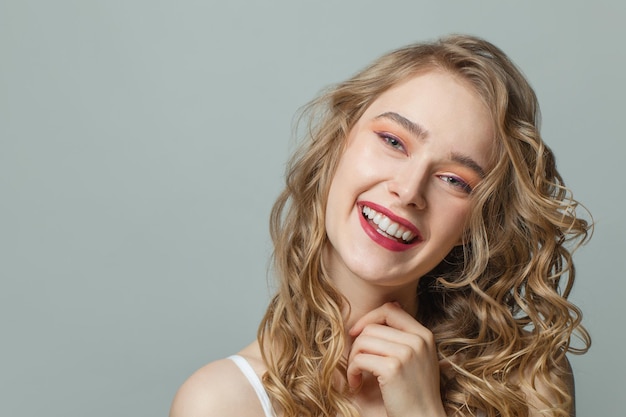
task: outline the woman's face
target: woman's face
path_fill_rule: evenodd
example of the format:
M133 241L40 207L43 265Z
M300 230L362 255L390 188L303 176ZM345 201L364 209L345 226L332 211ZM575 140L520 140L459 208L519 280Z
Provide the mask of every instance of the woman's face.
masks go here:
M489 156L494 143L491 117L486 106L466 82L445 72L431 71L417 76L387 91L374 101L349 133L345 149L331 183L326 210L326 230L330 244L325 259L333 280L358 278L378 285L397 286L411 284L438 264L461 239L471 203L470 193L490 169Z

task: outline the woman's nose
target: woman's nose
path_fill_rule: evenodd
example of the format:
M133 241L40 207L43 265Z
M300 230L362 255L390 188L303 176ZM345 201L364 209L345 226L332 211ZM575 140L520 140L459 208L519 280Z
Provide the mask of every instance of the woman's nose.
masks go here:
M392 179L388 183L388 191L392 194L399 200L402 205L414 207L421 210L426 208L426 202L425 193L427 185L428 176L426 170L415 166L412 164L398 170Z

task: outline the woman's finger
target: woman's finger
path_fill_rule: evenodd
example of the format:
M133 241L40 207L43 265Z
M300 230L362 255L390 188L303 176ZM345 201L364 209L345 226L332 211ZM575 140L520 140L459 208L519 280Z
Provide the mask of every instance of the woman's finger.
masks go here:
M406 361L413 359L415 357L427 357L431 358L434 351L434 346L429 345L428 341L424 340L420 335L404 332L382 325L369 325L355 338L351 348L350 357L361 352L366 352L383 356L395 356Z
M349 331L349 334L354 337L359 335L368 325L377 324L388 326L401 331L419 335L427 340L432 339L432 334L428 329L423 326L413 317L405 311L396 303L387 303L373 310L359 319Z

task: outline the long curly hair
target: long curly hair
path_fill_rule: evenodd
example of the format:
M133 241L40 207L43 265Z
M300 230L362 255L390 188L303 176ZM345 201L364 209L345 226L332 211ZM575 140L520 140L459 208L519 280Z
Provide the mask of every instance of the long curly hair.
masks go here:
M286 416L359 416L342 384L336 382L345 374L346 362L342 357L346 344L342 313L349 305L333 286L321 255L328 242L325 229L325 210L330 184L350 130L372 102L390 88L428 70L445 71L466 81L481 98L492 114L496 139L495 166L472 192L472 210L465 229L463 245L454 249L438 266L419 280L417 319L434 333L440 358L449 361L453 372L442 375L441 390L443 401L449 415L472 415L482 409L489 416L529 416L526 392L535 393L551 416L568 416L572 400L562 377L567 375L566 352L584 353L590 345L589 335L581 325L581 311L567 300L575 275L571 252L589 237L590 223L576 215L577 204L556 170L553 152L543 142L539 133L539 110L535 93L520 72L501 50L484 40L470 36L450 36L431 43L414 44L386 54L348 80L326 91L304 108L307 121L306 138L287 165L286 186L273 207L270 225L274 248L274 271L280 284L259 327L258 339L268 369L262 380L276 408ZM544 398L536 391L539 384L550 395ZM578 346L570 344L576 333L581 342Z

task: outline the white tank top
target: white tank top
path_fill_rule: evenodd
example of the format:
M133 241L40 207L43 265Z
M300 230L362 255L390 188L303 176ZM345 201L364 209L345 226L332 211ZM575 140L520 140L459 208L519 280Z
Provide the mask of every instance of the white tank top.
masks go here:
M232 360L238 367L246 377L254 389L259 399L266 417L276 417L269 398L260 379L246 359L238 355L233 355L227 358Z
M246 377L254 389L258 398L259 399L266 417L276 417L276 416L272 407L271 402L260 379L246 359L238 355L233 355L227 358L232 360L238 367ZM484 411L479 410L476 417L484 417L485 415Z

